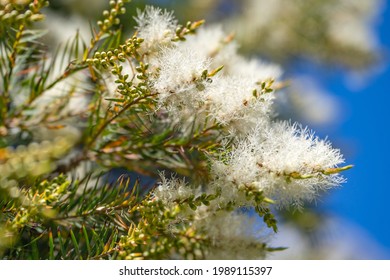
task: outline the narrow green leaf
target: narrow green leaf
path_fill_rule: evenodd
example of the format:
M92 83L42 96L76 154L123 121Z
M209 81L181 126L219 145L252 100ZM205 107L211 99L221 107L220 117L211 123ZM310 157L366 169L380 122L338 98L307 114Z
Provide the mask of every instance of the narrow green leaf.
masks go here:
M54 259L54 243L52 231L50 229L49 236L49 259L52 260Z
M110 250L114 248L116 244L118 236L118 232L116 231L115 231L112 236L111 243L109 247Z
M82 228L83 233L86 244L87 249L88 253L88 259L91 255L91 250L90 243L87 231L85 225L83 225Z
M103 249L104 248L104 244L99 236L94 229L93 231L92 229L92 236L93 234L92 240L95 245L94 248L95 249L94 256L98 256Z
M287 247L267 247L266 250L268 252L274 252L283 251L289 248Z
M349 169L353 168L353 165L347 165L347 166L335 168L331 168L325 169L322 173L326 175L329 175L339 173L343 171L349 170Z
M214 76L224 68L223 64L222 66L219 67L213 70L209 73L208 72L208 77L212 77Z
M58 227L57 232L57 234L60 246L61 256L64 257L65 255L65 251L64 244L62 238L60 229Z
M70 233L71 239L77 255L81 260L82 258L82 257L80 253L79 245L74 234L73 230L70 227Z
M32 254L32 259L37 260L39 259L39 251L37 243L37 240L35 239L31 242Z

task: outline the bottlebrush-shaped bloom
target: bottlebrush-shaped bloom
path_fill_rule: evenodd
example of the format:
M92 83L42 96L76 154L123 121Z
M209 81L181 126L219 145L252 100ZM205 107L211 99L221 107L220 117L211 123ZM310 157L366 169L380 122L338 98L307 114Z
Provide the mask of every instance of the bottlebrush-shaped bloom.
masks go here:
M223 159L214 161L211 171L215 178L215 184L232 189L239 189L246 186L254 187L276 201L279 206L287 206L293 204L298 206L305 200L311 200L315 198L319 191L334 187L344 182L344 178L335 171L338 165L345 162L338 149L332 148L329 142L320 139L307 129L295 124L291 125L285 122L276 122L265 126L258 126L245 137L237 141L230 152Z

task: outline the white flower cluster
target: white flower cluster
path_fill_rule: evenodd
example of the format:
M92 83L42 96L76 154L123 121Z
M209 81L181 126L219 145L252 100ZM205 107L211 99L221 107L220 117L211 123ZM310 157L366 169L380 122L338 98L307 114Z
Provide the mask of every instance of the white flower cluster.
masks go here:
M147 45L154 44L160 45L160 50L147 54L152 69L157 69L157 73L151 83L152 88L158 93L159 109L164 110L171 114L172 118L181 122L193 122L195 118L200 123L210 122L219 124L227 130L233 140L233 145L225 148L232 150L218 159L211 159L211 187L222 187L221 201L229 201L235 199L245 206L245 199L239 190L244 186L249 186L263 192L266 196L276 200L279 206L298 205L304 200L314 199L318 191L340 184L343 180L342 176L327 171L344 162L338 150L333 149L329 143L314 137L313 133L295 124L274 121L271 116L273 103L275 96L272 83L280 78L281 72L279 67L254 60L247 60L238 54L236 45L230 36L225 35L218 26L200 30L184 42L172 43L168 46L164 43L167 37L159 37L164 30L173 30L176 23L171 14L148 6L144 13L139 13L137 20L139 36L144 36ZM182 193L186 186L178 186L178 181L163 181L164 191L158 191L159 197L176 196L172 193ZM215 70L225 66L220 72Z
M242 213L223 211L210 211L210 207L200 206L195 211L191 211L191 213L196 216L192 225L198 232L206 233L210 241L210 247L205 256L206 259L255 259L264 258L264 251L254 244L259 244L259 240L268 241L265 237L268 233L258 221L256 217L247 215L247 213ZM201 188L192 188L182 179L175 178L171 179L166 179L161 173L161 182L154 191L154 197L159 200L163 201L165 206L170 207L179 204L183 204L184 201L190 197L196 198L201 195ZM178 219L186 220L187 211L182 211ZM174 234L174 229L172 228Z
M333 149L329 143L314 136L312 132L297 125L291 125L285 122L276 122L264 127L258 126L242 140L238 141L229 154L222 159L213 162L212 171L216 179L215 184L224 185L227 197L235 189L249 186L264 192L266 196L274 199L279 206L300 205L302 201L314 199L319 191L339 185L345 180L338 174L326 174L334 167L344 162L339 150Z
M159 108L163 108L170 113L173 120L193 122L195 117L200 125L208 121L227 126L229 130L243 132L243 128L248 129L270 114L274 94L271 89L265 94L261 92L260 83L269 82L279 78L281 74L279 67L274 65L268 65L257 60L248 60L239 55L237 51L237 45L233 42L231 37L223 33L221 27L201 28L195 35L189 36L185 42L173 42L169 44L165 41L171 37L160 37L162 30L156 31L157 26L163 25L165 29L173 30L175 22L171 14L152 7L147 7L144 13L139 13L137 19L139 36L145 40L147 48L151 44L159 46L159 50L147 53L146 58L152 70L158 69L158 74L152 82L153 89L159 93ZM225 68L216 74L221 67Z
M160 47L150 52L144 52L144 56L149 65L150 88L157 93L157 109L167 113L171 121L184 127L191 123L206 127L216 124L222 129L228 143L218 156L209 157L210 179L207 186L195 187L183 180L161 178L161 184L152 192L155 198L164 202L168 207L208 197L217 198L204 204L193 205L193 226L201 232L205 232L212 243L213 249L208 253L209 258L239 257L242 252L243 258L258 258L259 250L251 245L259 238L252 235L254 231L248 216L226 211L219 211L230 205L234 207L264 206L262 198L251 198L249 194L255 192L273 200L278 207L300 206L303 201L314 199L320 191L336 186L345 181L337 172L338 165L344 162L339 150L333 149L328 142L315 137L313 133L299 125L274 120L272 108L276 96L273 85L279 82L281 72L280 67L255 60L248 60L238 54L238 48L232 37L223 33L221 27L201 28L194 35L188 36L184 42L167 42L171 33L162 30L173 30L175 22L171 14L148 6L144 13L139 13L137 20L139 36L145 40L148 49L151 43ZM157 33L158 25L164 26ZM160 36L161 32L168 35ZM225 138L217 140L223 142Z
M179 179L177 178L167 179L162 172L160 175L161 181L155 190L154 189L153 195L158 199L164 201L165 204L170 205L174 203L179 203L183 200L200 193L198 189L193 189L186 183L184 179Z

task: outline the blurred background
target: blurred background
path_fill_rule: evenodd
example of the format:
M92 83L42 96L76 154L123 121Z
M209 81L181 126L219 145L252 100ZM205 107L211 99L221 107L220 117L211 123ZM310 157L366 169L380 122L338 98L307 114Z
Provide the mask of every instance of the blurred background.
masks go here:
M127 18L122 19L125 34L132 34L135 21L130 15L136 15L136 7L141 9L147 4L156 5L173 11L179 21L206 19L206 24L220 24L227 33L234 34L242 52L248 56L281 65L288 87L279 92L280 97L276 107L278 118L294 120L310 127L322 138L326 137L344 154L347 164L354 164L354 168L345 172L348 182L319 198L314 205L306 205L306 210L282 213L279 218L283 221L279 233L271 241L274 246L289 247L285 251L276 253L271 257L277 259L390 259L390 211L386 208L390 194L389 171L385 160L390 158L389 137L389 89L390 73L389 60L390 38L390 6L385 0L219 0L146 1L133 0L128 7ZM45 23L52 30L47 41L54 45L70 38L77 29L87 42L90 33L89 24L97 21L108 2L104 0L53 0Z

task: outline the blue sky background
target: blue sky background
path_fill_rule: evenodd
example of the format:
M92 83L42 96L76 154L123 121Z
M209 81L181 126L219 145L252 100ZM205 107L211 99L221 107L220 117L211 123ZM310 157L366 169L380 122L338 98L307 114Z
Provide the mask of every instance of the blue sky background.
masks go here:
M390 88L389 84L390 80L389 54L390 46L390 8L387 2L378 21L377 30L383 50L381 61L376 70L369 75L357 77L347 83L345 75L339 72L320 69L308 65L301 71L312 73L324 88L333 93L341 100L345 113L342 122L329 134L329 139L337 146L341 148L346 158L348 164L355 164L354 168L344 173L349 181L339 189L335 190L319 204L319 207L329 210L359 226L386 250L385 255L378 256L378 258L390 258L390 210L386 208L390 205L390 130ZM366 81L356 89L351 88L348 84L353 83L361 83L360 79Z

